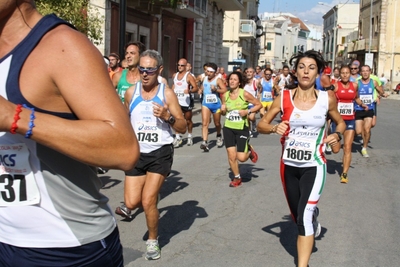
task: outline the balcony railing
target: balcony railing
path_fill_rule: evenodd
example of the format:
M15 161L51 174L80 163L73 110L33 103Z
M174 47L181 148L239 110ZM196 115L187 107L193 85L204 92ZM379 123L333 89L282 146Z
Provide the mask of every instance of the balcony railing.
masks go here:
M208 0L182 0L178 2L176 9L173 9L168 0L127 0L127 6L136 9L146 12L146 11L151 14L160 14L162 9L164 9L175 13L180 16L188 18L206 18L207 12Z
M243 19L239 21L239 38L246 38L255 39L256 37L256 24L254 20L245 20Z
M218 8L222 9L224 11L235 11L242 10L244 9L243 0L214 0L214 1Z

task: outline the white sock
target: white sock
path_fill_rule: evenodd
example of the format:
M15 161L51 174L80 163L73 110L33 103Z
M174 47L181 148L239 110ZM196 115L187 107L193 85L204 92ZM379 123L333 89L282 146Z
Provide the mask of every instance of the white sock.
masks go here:
M188 133L188 138L191 138L192 136L192 134L190 133Z
M179 140L181 139L181 136L178 134L176 134L176 139Z

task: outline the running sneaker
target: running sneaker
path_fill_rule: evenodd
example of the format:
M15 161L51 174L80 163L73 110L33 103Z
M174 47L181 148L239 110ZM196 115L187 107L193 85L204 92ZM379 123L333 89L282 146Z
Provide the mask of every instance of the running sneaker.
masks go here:
M343 183L347 184L348 182L348 180L347 173L343 173L340 178L340 182Z
M115 212L116 214L128 219L132 219L131 210L124 205L126 204L124 204L120 205L120 206L116 208Z
M332 149L330 145L328 144L327 143L325 151L328 152L332 152Z
M222 147L223 146L223 142L222 137L218 136L220 137L217 137L217 142L216 143L218 147Z
M204 150L204 152L209 152L209 150L208 143L205 141L203 141L200 146L200 149Z
M157 240L147 240L146 243L147 249L146 247L145 259L148 260L156 260L160 258L161 256L161 251Z
M255 151L253 147L250 144L248 145L249 147L250 156L249 157L253 163L256 163L258 160L258 155Z
M241 178L235 181L236 180L233 180L231 181L229 185L229 187L238 187L242 185L242 180Z
M98 167L97 169L97 173L100 174L104 174L108 172L108 169Z
M368 158L369 158L369 156L367 152L366 148L362 148L361 153L363 157Z
M179 148L182 143L182 139L177 139L176 137L173 142L174 149L175 148Z
M252 131L249 131L249 138L252 138L253 136L253 135Z
M321 231L321 224L319 223L317 218L319 214L319 210L318 207L316 207L313 213L313 223L314 233L314 237L316 238L320 235Z
M187 140L187 146L192 146L193 144L193 142L192 137L188 137Z

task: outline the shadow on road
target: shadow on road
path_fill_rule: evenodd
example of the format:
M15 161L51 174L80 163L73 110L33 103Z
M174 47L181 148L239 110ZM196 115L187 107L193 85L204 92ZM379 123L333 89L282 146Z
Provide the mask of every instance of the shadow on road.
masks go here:
M283 221L278 222L262 228L262 230L279 238L280 243L285 249L294 259L294 263L297 264L297 250L296 246L298 233L296 224L293 221L290 215L286 215L282 217ZM320 236L315 240L320 240L328 230L322 226ZM312 252L314 253L318 251L314 241L314 246Z
M102 183L102 189L109 189L121 183L121 180L116 179L112 179L112 177L110 176L99 176L100 179Z
M240 163L239 165L239 169L243 183L249 182L250 181L254 178L259 178L259 175L255 173L262 171L265 169L256 167L255 166L254 164L246 163ZM229 167L230 172L229 175L230 180L234 179L234 175Z
M204 208L197 206L199 202L195 200L186 201L180 205L175 205L166 207L159 209L160 215L161 217L159 221L159 243L162 248L169 243L172 237L173 237L181 232L190 229L196 218L204 218L208 216ZM143 241L148 239L148 231L143 237Z

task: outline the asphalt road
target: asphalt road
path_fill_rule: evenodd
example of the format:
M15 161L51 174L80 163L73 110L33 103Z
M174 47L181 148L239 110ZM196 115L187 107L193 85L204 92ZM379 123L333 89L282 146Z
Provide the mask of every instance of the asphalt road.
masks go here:
M135 212L135 217L131 222L117 217L124 251L125 266L161 266L165 267L188 266L222 267L227 266L295 266L297 229L289 216L289 212L280 181L279 170L279 160L281 149L278 135L258 135L251 141L259 155L259 160L255 165L250 161L239 165L244 182L240 188L229 188L230 172L225 148L216 148L215 143L215 130L212 124L210 131L211 149L209 153L205 153L200 150L201 133L200 116L196 115L193 119L195 124L194 133L194 146L183 146L175 150L173 170L161 189L159 240L162 247L162 257L157 261L147 262L143 257L147 232L144 213L140 210ZM319 220L322 225L322 235L316 240L309 266L400 266L400 179L399 175L400 143L398 135L400 131L400 101L395 101L400 97L392 96L388 99L384 99L378 110L378 124L372 131L372 137L368 151L371 158L363 158L360 153L360 144L355 140L353 148L353 158L349 174L349 184L342 184L338 181L341 170L341 153L334 155L328 155L328 171L327 182L319 204L320 213ZM113 209L123 201L123 175L121 171L112 170L106 174L100 176L104 184L102 192L110 198L110 204Z

